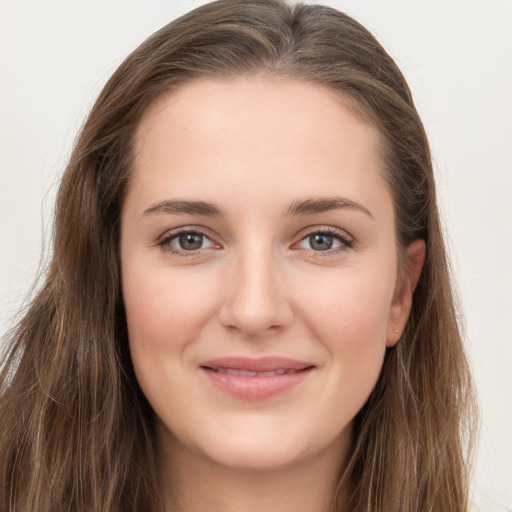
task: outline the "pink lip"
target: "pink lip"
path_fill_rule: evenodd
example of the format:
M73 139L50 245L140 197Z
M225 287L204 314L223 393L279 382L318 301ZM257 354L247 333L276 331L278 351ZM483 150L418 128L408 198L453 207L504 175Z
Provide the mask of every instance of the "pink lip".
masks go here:
M216 388L235 398L246 400L262 400L285 392L302 382L315 366L310 363L279 357L265 357L256 359L241 357L226 357L207 361L201 364L200 369L210 380ZM246 375L245 372L258 373L263 375ZM268 372L278 372L270 375L262 374Z

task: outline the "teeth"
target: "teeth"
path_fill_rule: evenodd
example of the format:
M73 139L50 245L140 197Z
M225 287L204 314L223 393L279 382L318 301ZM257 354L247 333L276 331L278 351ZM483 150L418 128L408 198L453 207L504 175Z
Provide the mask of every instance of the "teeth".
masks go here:
M243 370L228 368L210 368L214 371L218 373L233 375L237 375L245 377L268 376L280 375L287 374L294 374L299 370L287 369L280 369L273 371L256 372L252 371Z
M240 370L239 373L240 376L249 377L253 377L259 375L258 372L254 372L250 371Z

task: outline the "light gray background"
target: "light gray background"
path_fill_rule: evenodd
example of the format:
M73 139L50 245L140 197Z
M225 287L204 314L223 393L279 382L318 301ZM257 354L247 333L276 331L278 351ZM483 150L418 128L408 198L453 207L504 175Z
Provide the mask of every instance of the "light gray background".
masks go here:
M508 0L361 0L333 1L324 2L352 15L370 29L394 57L408 80L432 143L442 210L466 321L467 342L479 390L483 418L480 445L474 477L474 495L477 506L487 512L512 510L512 376L510 370L512 363L512 204L512 2ZM69 154L73 139L99 90L124 57L144 39L171 19L204 2L144 0L59 0L0 0L0 333L5 332L32 285L43 249L48 254L48 237L53 201L59 176Z

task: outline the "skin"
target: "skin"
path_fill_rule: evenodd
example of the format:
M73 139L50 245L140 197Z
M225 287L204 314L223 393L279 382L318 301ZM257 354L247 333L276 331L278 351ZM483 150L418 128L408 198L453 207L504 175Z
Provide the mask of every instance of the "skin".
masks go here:
M296 81L252 77L226 81L209 79L197 80L160 99L145 115L137 131L134 169L122 214L121 256L123 291L128 324L130 350L138 382L155 413L160 477L165 506L183 511L331 511L333 492L349 451L353 419L367 399L378 378L386 348L397 343L410 311L412 294L424 257L424 242L417 241L407 249L409 273L399 283L393 207L378 154L379 133L359 118L338 95L320 86ZM282 394L261 400L241 400L216 389L198 368L205 360L232 355L249 357L280 356L309 362L315 367L300 384ZM350 204L320 212L286 213L295 201L336 197ZM214 216L199 212L177 212L156 205L173 200L212 202L223 214ZM175 232L183 228L203 234L201 249L186 252ZM320 250L309 235L326 231L330 249Z

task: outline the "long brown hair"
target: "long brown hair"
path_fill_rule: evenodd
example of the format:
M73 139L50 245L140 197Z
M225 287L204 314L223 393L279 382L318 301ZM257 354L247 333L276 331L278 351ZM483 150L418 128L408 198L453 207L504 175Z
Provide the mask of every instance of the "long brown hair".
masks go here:
M415 239L424 239L428 250L425 265L415 292L412 311L400 343L387 351L380 379L355 421L352 455L338 488L350 489L347 503L336 502L338 511L462 512L467 510L468 478L466 457L474 410L469 372L460 337L438 211L428 142L408 87L396 64L369 32L351 18L329 7L299 4L291 5L279 0L221 0L197 8L154 34L127 58L104 87L77 140L59 190L55 214L53 254L43 284L10 336L0 379L0 511L51 512L59 510L121 512L161 509L153 455L152 412L137 384L130 361L120 283L118 246L120 212L130 175L134 132L144 112L158 97L198 77L213 76L227 78L257 73L322 84L349 100L360 115L379 130L383 140L382 160L394 203L399 254Z

